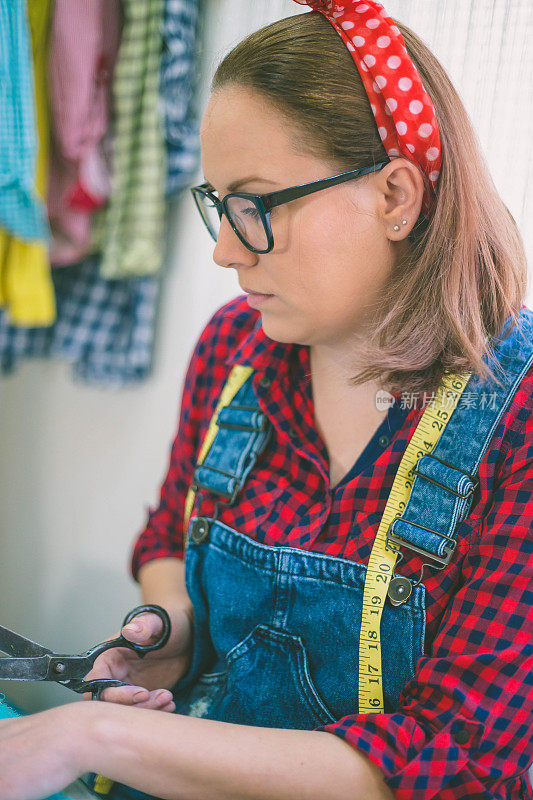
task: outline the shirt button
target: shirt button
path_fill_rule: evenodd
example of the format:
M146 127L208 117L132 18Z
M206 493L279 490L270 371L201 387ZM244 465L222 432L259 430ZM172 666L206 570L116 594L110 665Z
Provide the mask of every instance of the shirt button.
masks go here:
M463 729L455 733L454 736L455 741L459 744L462 745L467 743L470 737L469 732Z
M298 438L298 433L296 429L294 428L290 428L288 432L289 435L291 439L295 439Z
M387 436L383 435L381 436L380 436L378 441L379 441L380 446L385 447L387 447L389 443L389 439Z
M259 385L264 388L270 388L272 382L271 381L268 377L264 376L262 376L259 381Z

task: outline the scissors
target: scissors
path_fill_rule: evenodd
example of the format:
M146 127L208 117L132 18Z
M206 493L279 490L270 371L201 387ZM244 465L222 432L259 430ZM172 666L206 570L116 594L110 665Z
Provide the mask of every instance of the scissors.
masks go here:
M97 657L107 650L118 647L123 647L132 650L141 658L148 653L161 648L168 642L171 629L170 619L165 609L157 605L141 605L129 612L125 618L122 627L129 623L135 616L147 612L155 613L163 622L163 631L156 642L148 645L140 645L130 641L121 635L113 639L97 644L85 653L78 655L67 655L59 654L0 625L0 652L5 653L6 657L0 657L0 680L40 680L57 682L78 693L91 692L92 700L99 700L103 690L109 687L133 685L126 682L112 679L82 680L92 668Z

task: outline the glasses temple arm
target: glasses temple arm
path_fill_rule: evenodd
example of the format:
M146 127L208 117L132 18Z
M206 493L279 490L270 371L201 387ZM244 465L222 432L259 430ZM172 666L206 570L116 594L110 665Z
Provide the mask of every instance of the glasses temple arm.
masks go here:
M263 195L260 195L266 211L278 205L307 195L328 187L377 171L385 166L388 162L379 162L378 164L350 171L318 181L311 182L287 189Z

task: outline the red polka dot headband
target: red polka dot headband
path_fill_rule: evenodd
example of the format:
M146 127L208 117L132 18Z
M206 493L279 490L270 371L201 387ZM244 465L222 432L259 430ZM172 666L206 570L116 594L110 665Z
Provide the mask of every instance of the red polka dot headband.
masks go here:
M294 0L301 5L306 5L319 12L332 24L350 52L361 76L383 145L389 157L404 156L418 165L427 177L428 183L424 196L422 211L426 216L430 216L434 203L434 198L441 167L441 142L434 107L417 70L408 54L404 40L398 28L379 2L354 0Z

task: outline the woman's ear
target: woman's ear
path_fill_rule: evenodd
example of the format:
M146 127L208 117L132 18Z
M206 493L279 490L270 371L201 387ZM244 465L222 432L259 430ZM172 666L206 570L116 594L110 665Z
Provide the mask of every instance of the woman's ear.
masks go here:
M404 158L395 158L375 175L378 194L378 209L387 237L394 241L399 241L406 238L414 226L420 215L424 192L424 182L421 171L414 163Z

